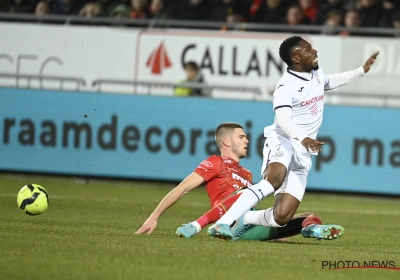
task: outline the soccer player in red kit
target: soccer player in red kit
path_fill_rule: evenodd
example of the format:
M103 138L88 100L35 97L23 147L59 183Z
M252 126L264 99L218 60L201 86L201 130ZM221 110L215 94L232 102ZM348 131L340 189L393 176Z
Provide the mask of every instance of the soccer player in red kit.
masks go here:
M197 233L206 226L216 221L227 211L240 195L238 191L242 188L251 186L252 178L252 173L243 167L239 165L239 160L247 156L247 149L248 141L242 127L238 124L234 123L224 123L219 125L216 131L215 136L217 144L221 152L221 156L212 156L201 162L199 166L175 188L165 196L150 216L142 226L135 234L141 234L147 232L151 234L157 226L158 217L163 213L183 196L195 188L205 183L207 192L210 199L212 209L195 221L178 228L177 234L189 238ZM245 240L266 240L290 236L300 233L302 225L310 223L320 223L319 217L312 213L305 213L295 216L292 223L283 230L277 232L265 227L256 227L249 230L243 238Z
M218 220L231 206L237 199L240 196L241 192L239 192L242 188L251 186L252 178L252 173L243 167L239 165L239 163L226 156L212 156L205 160L193 171L204 179L206 183L206 189L210 199L212 209L195 221L191 223L185 224L177 229L176 233L180 236L183 236L189 238L198 233L204 227Z
M237 198L238 195L232 195L241 188L250 186L252 181L252 176L251 172L239 165L239 160L247 156L247 149L248 141L241 125L229 122L218 125L215 135L215 139L221 152L221 156L212 156L201 162L199 166L175 188L165 196L150 216L136 234L140 234L145 232L152 233L156 227L159 216L186 194L195 188L204 183L213 208L199 219L197 220L198 224L196 231L215 221L226 212L226 208L229 208Z

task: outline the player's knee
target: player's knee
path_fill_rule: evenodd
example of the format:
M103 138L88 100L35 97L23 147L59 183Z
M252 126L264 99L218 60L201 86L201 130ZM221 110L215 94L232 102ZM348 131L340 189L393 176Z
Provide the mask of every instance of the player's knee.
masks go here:
M265 179L272 185L275 190L279 189L282 185L286 177L286 173L287 173L286 167L282 164L281 164L274 163L269 166L264 174L264 179Z
M272 186L275 190L278 190L282 185L284 181L284 177L282 178L279 176L269 176L267 180Z
M292 218L294 214L290 211L286 211L285 209L281 209L277 208L279 209L274 209L274 219L276 223L282 226L287 224Z

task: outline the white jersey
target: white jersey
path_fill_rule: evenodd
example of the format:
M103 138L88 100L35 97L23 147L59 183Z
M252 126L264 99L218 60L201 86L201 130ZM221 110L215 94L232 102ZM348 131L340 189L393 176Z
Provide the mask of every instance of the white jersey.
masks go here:
M311 74L307 73L301 73L293 72L288 69L279 80L274 94L273 105L274 110L284 107L288 107L292 108L292 120L297 127L310 138L315 139L322 123L324 107L324 87L330 81L321 68L317 70L313 70ZM276 116L272 125L265 127L264 131L264 135L268 137L280 135L286 138L291 138L279 127ZM298 141L294 139L290 139L293 143L293 140Z

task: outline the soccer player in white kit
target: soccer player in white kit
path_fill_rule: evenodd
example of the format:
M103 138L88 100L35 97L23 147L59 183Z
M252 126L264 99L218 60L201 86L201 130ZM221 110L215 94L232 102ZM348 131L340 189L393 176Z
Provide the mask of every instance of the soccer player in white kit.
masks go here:
M369 71L380 51L374 53L363 66L351 71L327 75L319 68L317 52L308 42L298 36L288 38L282 42L279 51L281 59L287 64L288 68L279 81L274 93L273 108L275 112L274 123L263 130L266 138L263 154L263 165L261 169L263 180L245 190L239 198L225 214L212 226L207 230L210 235L229 240L237 240L248 224L261 225L271 227L284 227L294 215L304 195L308 174L311 167L311 154L317 154L324 143L316 140L318 131L322 125L324 105L324 91L336 88L359 78ZM311 225L302 230L303 236L324 239L334 239L340 236L344 230L341 226L333 225ZM275 206L268 209L257 211L247 211L265 197L270 195L275 192ZM234 221L238 221L234 227L230 228Z

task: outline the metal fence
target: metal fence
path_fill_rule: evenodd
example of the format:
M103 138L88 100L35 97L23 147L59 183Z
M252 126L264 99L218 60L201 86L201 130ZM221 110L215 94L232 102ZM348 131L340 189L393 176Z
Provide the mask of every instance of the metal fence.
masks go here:
M98 93L111 92L107 90L107 86L114 88L119 85L126 88L121 93L156 95L166 95L173 96L174 89L177 87L184 87L196 89L203 89L210 92L210 97L231 99L258 100L271 101L273 96L262 96L261 91L258 87L243 87L219 85L208 85L200 83L188 83L184 84L148 81L105 79L96 79L88 85L84 79L80 77L46 76L23 74L0 73L0 87L22 88L48 90L63 90L82 91L82 87L89 85L83 90ZM358 105L378 107L389 107L400 108L400 95L378 94L362 94L334 92L330 92L326 94L325 103L333 105ZM216 90L227 94L219 94L215 95ZM69 87L64 86L69 82ZM236 98L234 93L237 93ZM56 82L55 84L50 82Z

